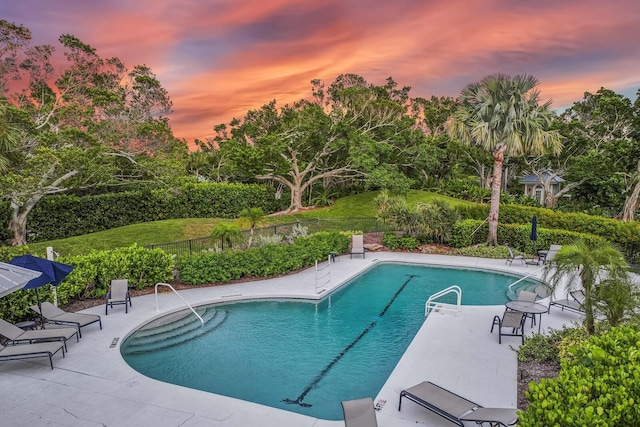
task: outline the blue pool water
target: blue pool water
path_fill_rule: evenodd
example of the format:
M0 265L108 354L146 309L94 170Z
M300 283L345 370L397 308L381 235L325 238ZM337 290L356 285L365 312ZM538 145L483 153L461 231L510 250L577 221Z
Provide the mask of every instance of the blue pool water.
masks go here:
M418 265L385 263L375 266L320 302L271 300L219 304L199 308L207 322L203 328L193 314L177 321L190 325L154 335L168 326L153 328L157 322L130 335L122 345L121 352L127 363L142 374L161 381L220 394L330 420L342 420L341 401L369 396L375 397L424 321L424 305L430 295L453 284L462 287L462 304L467 305L496 305L506 303L506 290L518 277L475 270L452 269ZM179 345L168 345L182 341Z

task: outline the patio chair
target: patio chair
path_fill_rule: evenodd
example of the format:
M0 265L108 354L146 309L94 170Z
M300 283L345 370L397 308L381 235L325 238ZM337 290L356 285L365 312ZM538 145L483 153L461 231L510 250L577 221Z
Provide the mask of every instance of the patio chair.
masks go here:
M567 298L555 301L550 301L549 306L549 311L552 306L557 306L561 307L562 312L565 309L576 312L580 314L584 314L584 307L583 307L585 295L583 290L578 290L569 292L569 298Z
M368 398L346 401L342 401L342 406L344 415L345 425L347 427L377 427L377 423L373 401L369 396Z
M352 245L350 255L350 259L355 254L362 254L364 259L365 257L365 250L363 242L363 235L353 235L352 238Z
M51 369L53 369L52 356L62 349L62 356L65 357L64 345L59 342L44 342L42 343L25 344L13 346L3 346L0 350L0 361L11 360L17 360L44 357L48 357L50 362Z
M494 317L491 329L491 333L493 333L494 327L498 325L499 343L500 345L502 336L520 336L524 345L524 324L526 320L525 313L508 309L506 309L502 317L496 315ZM504 332L503 329L511 329L511 332Z
M560 245L550 245L550 249L545 252L541 253L538 260L538 265L550 263L558 252L561 250L562 246Z
M44 302L41 304L42 310L39 309L38 305L32 306L31 309L44 317L47 322L55 324L76 326L80 338L82 337L81 330L82 327L98 322L101 330L102 328L101 319L99 315L76 313L70 313L63 310L48 302Z
M75 335L78 342L79 340L78 332L76 328L66 327L51 329L31 330L25 331L18 327L0 318L0 335L6 338L9 344L14 345L24 343L29 343L55 341L59 341L63 342L65 351L67 351L67 340L71 338Z
M401 391L398 410L400 411L403 397L416 403L456 424L461 427L464 427L464 421L473 421L480 425L484 423L488 423L493 426L512 426L518 423L517 409L507 408L486 408L428 381L425 381L410 388Z
M522 290L518 293L517 300L520 300L518 301L535 302L538 296L535 292L531 292ZM535 319L535 315L532 313L527 313L526 312L525 317L531 317L532 321L531 322L531 326L535 325L536 321Z
M514 253L511 247L505 245L508 251L508 257L505 263L511 265L514 260L519 260L523 263L522 264L526 266L527 264L525 259L523 255L514 255Z
M128 279L118 279L116 280L112 280L110 284L110 289L106 296L105 315L108 315L108 311L109 307L113 308L113 305L125 305L125 313L128 313L128 307L131 307L131 299L130 294L128 290Z

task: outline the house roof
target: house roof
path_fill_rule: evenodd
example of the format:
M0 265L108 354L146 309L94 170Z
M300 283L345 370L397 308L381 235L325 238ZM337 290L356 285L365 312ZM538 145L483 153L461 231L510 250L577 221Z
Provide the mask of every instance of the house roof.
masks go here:
M521 178L518 182L521 184L531 184L542 183L547 180L553 175L549 172L543 172L542 175L542 181L534 174L529 175ZM551 184L557 184L565 182L565 180L558 176L554 176L551 180Z

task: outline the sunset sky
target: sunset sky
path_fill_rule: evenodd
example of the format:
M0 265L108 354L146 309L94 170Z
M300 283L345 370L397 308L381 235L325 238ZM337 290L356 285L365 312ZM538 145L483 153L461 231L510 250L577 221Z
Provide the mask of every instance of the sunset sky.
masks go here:
M71 34L94 47L101 57L118 56L129 68L142 63L150 67L170 94L175 108L169 118L175 135L190 142L212 136L214 125L230 121L275 99L280 105L310 96L310 80L318 78L329 84L341 73L357 73L373 84L382 84L390 76L401 86L411 86L411 97L457 96L465 85L495 73L534 75L541 83L542 100L553 99L552 108L562 109L581 99L585 91L594 92L603 86L634 99L640 86L640 0L321 0L13 0L0 2L0 18L30 28L36 44L57 44L58 35Z

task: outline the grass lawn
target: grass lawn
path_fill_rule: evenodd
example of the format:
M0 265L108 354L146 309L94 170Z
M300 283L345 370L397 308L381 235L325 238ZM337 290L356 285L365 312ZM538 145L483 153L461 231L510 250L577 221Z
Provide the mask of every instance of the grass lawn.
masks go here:
M142 246L153 244L178 241L199 237L209 236L216 225L223 222L231 222L235 220L214 218L190 218L188 219L173 219L130 225L85 235L50 241L29 244L30 251L34 254L44 256L48 245L53 247L56 252L62 255L74 255L85 254L93 250L102 250L130 246L135 243ZM311 210L294 214L278 215L266 217L263 225L287 223L297 220L305 220L319 218L339 218L376 217L376 212L374 199L380 192L368 192L338 199L333 206ZM469 204L471 203L423 191L411 190L407 196L407 200L412 207L419 202L428 202L436 198L442 199L453 205Z

